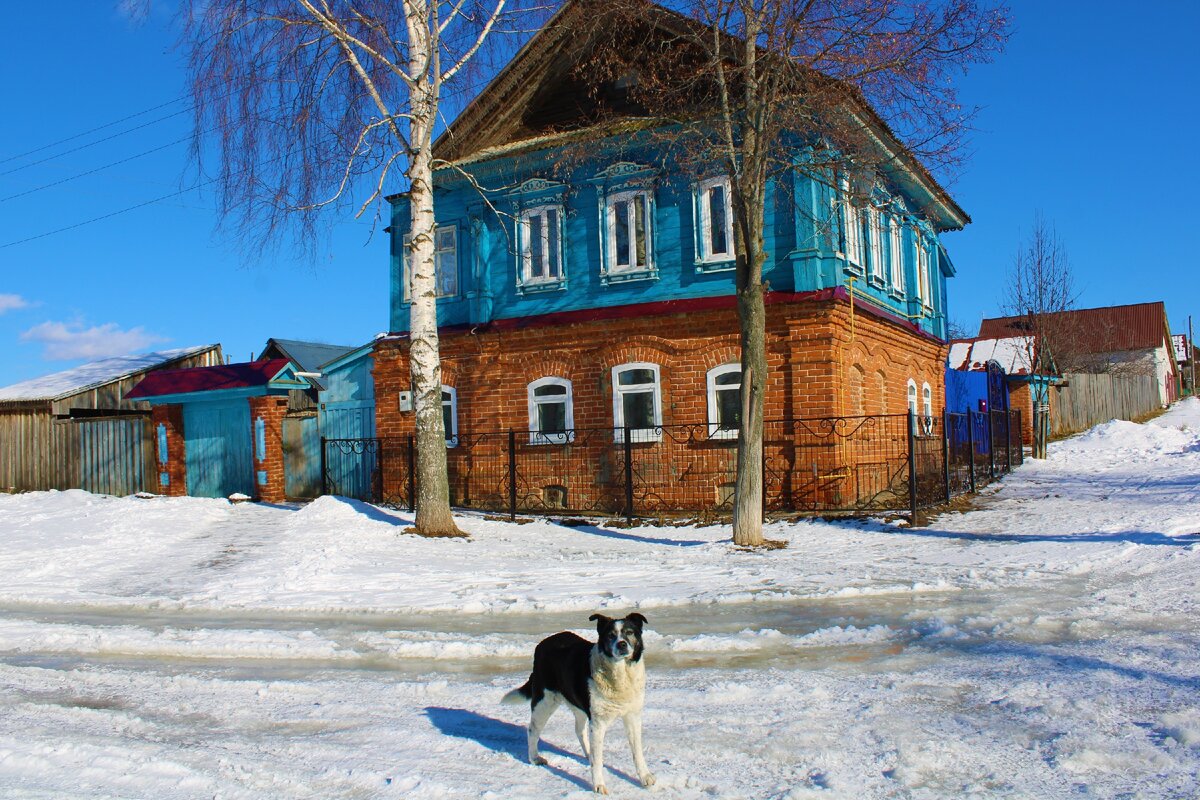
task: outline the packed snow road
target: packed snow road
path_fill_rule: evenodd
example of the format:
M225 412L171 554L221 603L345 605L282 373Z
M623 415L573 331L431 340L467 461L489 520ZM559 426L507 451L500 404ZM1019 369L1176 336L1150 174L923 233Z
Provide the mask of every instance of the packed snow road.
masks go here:
M220 501L110 498L72 492L0 497L0 796L162 798L529 798L591 796L568 713L552 719L545 736L549 768L525 764L522 712L496 702L525 676L534 643L564 627L585 633L589 612L640 609L650 620L646 752L660 785L640 789L620 730L609 733L609 786L615 796L700 798L903 797L1196 797L1200 783L1200 630L1195 577L1200 566L1200 405L1191 400L1151 424L1111 423L1053 448L1050 460L1027 464L971 512L944 516L923 530L878 522L776 524L768 535L789 541L786 550L750 554L730 547L720 528L568 528L548 522L514 525L464 517L471 541L425 540L402 534L407 516L327 497L304 508L232 505Z

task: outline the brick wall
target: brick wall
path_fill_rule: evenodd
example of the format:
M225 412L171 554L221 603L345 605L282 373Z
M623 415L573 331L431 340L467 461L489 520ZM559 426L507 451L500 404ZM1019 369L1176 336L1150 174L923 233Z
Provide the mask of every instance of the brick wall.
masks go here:
M707 372L714 367L738 361L739 350L736 312L731 309L509 329L490 328L442 333L443 384L457 388L459 438L476 433L529 429L527 384L541 377L561 377L572 381L575 428L610 428L614 425L612 367L639 360L659 365L663 425L701 425L708 422ZM769 372L765 403L767 419L874 414L904 414L907 409L907 381L913 378L919 391L924 383L930 384L935 415L943 408L945 345L868 312L857 303L852 320L849 302L836 299L770 305L767 309L767 353ZM414 413L399 411L398 392L410 390L406 338L380 339L374 353L377 436L398 437L413 434ZM811 472L828 483L837 478L846 492L846 461L855 459L853 448L832 450ZM491 448L499 452L507 445L502 436L472 442L472 450L481 464ZM728 457L704 480L726 485L731 479ZM620 465L598 462L590 468L603 475ZM384 487L385 494L402 494L403 486ZM452 449L450 461L460 458Z
M251 425L252 456L254 468L254 480L256 499L265 502L282 502L285 498L285 481L283 455L282 424L288 410L289 398L285 396L259 396L249 398ZM258 446L255 432L257 419L263 419L265 436L265 458L259 459ZM260 481L260 473L265 473L265 482Z
M154 457L155 473L160 493L169 496L186 496L186 455L183 422L183 411L181 405L155 405L152 409L152 416L154 443ZM168 460L165 465L159 462L158 439L159 424L166 425L167 451ZM168 479L165 485L161 479L164 472Z

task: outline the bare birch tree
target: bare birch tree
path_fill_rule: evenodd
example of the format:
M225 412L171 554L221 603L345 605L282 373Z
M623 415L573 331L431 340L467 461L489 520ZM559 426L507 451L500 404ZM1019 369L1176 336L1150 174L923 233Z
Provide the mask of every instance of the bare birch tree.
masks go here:
M1038 212L1028 238L1018 246L1004 289L1002 309L1006 315L1018 318L1019 328L1029 339L1032 350L1028 355L1034 373L1049 374L1055 370L1070 370L1080 366L1077 361L1086 348L1081 338L1087 334L1078 328L1073 316L1067 313L1075 308L1079 293L1067 250L1055 228ZM1092 331L1096 335L1110 333L1106 331Z
M643 107L653 109L676 145L676 155L701 167L719 164L730 177L736 258L736 288L741 347L743 414L738 442L733 541L746 546L762 545L764 395L767 377L764 263L765 205L769 180L798 170L821 182L834 183L837 175L848 176L853 187L871 187L899 160L948 171L959 163L973 111L959 105L953 80L971 64L987 61L1002 48L1009 33L1006 8L968 0L689 0L666 3L670 10L644 0L611 0L597 7L591 33L602 42L591 68L636 78L636 93ZM650 21L674 34L670 40L642 35Z
M221 215L249 244L262 246L294 231L301 242L312 243L333 215L377 210L389 185L406 184L411 206L408 288L410 299L410 366L416 413L417 473L416 530L429 536L458 534L449 504L437 321L432 139L448 83L461 80L508 12L505 0L189 0L184 4L185 30L182 43L187 54L195 112L195 152L203 167L209 149L215 150Z

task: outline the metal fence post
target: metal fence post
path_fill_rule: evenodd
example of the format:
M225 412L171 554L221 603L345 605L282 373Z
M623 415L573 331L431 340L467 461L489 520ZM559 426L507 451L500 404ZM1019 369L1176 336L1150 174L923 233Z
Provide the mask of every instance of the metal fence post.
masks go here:
M1012 416L1011 412L1006 412L1005 416L1006 420L1006 444L1007 470L1010 474L1013 468L1012 447Z
M967 414L968 441L969 457L969 486L972 493L976 492L975 446L974 427L973 417L975 412L968 409Z
M1023 464L1024 460L1023 435L1022 416L1021 409L1016 409L1012 412L1016 415L1016 419L1018 434L1018 451L1019 455L1018 464Z
M410 512L415 512L416 500L415 492L416 488L416 475L415 454L414 437L410 434L407 438L408 484L408 490L409 508Z
M950 449L949 442L950 430L949 421L950 419L948 410L943 409L943 476L946 502L950 502L952 498L950 472Z
M625 426L623 435L624 451L624 463L626 514L627 523L632 527L634 512L632 463L631 430L629 426Z
M916 444L916 420L915 413L910 410L908 416L908 452L910 508L911 512L911 523L914 527L917 523L918 505L915 444Z
M989 480L995 479L996 475L995 442L994 419L994 413L990 408L987 412L988 430L989 474Z
M508 435L508 448L509 452L508 465L509 493L510 519L515 520L517 509L516 463L515 449L516 439L516 435L514 430L510 428Z
M321 496L328 494L327 479L326 444L326 436L320 436L320 460L321 482Z

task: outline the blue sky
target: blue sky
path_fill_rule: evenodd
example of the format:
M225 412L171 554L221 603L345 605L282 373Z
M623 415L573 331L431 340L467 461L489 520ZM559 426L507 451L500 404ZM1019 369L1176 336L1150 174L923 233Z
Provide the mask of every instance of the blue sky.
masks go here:
M9 13L10 33L0 57L2 123L0 127L0 386L61 369L118 345L127 351L221 342L234 360L247 360L272 336L361 345L387 326L387 242L380 225L372 232L372 220L344 219L315 263L283 253L249 260L215 225L213 194L192 190L106 219L21 243L13 243L178 192L197 182L186 158L190 119L173 31L160 17L135 26L106 0L16 5ZM976 68L962 83L964 101L983 106L966 171L949 187L975 223L944 238L960 275L950 283L951 316L970 328L997 312L1005 271L1038 209L1056 226L1070 253L1086 306L1165 299L1173 330L1184 331L1188 313L1200 316L1200 290L1191 197L1200 174L1194 152L1200 55L1193 36L1200 27L1200 4L1189 2L1122 3L1013 1L1016 33L997 63ZM29 153L84 131L160 105L158 109L81 138ZM156 151L59 185L48 185L151 150ZM72 153L68 150L138 126L138 130ZM43 33L54 30L52 48Z

